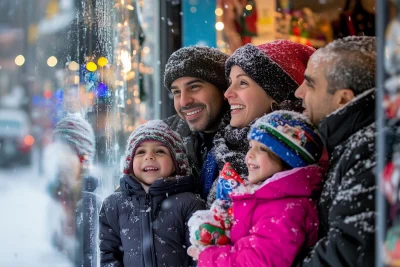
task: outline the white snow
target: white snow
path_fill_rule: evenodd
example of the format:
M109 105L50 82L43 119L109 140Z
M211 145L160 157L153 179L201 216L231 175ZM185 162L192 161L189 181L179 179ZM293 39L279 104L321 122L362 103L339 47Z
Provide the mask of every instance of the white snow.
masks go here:
M50 223L57 218L57 213L49 213L49 207L53 204L51 199L45 191L44 180L37 173L34 167L32 168L24 168L9 170L4 170L0 169L0 210L2 214L2 218L0 221L0 239L2 243L0 262L0 266L25 267L25 266L34 267L52 267L56 266L63 267L72 266L72 264L66 256L55 249L50 242Z

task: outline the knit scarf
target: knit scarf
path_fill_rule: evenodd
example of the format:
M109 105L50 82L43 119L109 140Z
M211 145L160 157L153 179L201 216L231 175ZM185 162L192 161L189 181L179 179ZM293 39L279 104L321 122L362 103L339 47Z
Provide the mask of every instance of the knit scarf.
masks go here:
M243 178L247 178L248 174L247 167L245 163L245 157L247 152L249 148L249 141L247 140L247 136L250 126L242 128L234 128L228 125L218 131L214 138L214 145L213 154L217 162L219 171L220 169L221 171L226 162L230 162L232 166L239 175Z

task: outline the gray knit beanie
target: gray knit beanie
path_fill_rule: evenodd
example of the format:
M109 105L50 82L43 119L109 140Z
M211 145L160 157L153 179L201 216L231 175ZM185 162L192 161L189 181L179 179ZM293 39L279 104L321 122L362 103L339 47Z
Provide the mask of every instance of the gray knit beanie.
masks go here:
M81 162L91 163L93 160L95 152L95 137L93 129L89 123L79 114L67 114L56 126L53 135L53 140L63 142L69 145L77 154Z
M177 79L183 77L192 77L201 79L216 86L220 91L225 91L228 87L228 83L225 76L225 63L228 57L229 56L214 48L195 46L190 47L184 47L174 52L169 58L165 68L164 85L169 91L172 83Z

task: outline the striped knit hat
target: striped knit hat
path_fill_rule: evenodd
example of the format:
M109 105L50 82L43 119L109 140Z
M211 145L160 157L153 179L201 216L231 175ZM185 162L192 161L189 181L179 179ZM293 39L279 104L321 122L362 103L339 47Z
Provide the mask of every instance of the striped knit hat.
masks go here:
M89 123L79 114L72 114L70 113L63 118L56 126L53 133L53 140L63 142L69 145L77 154L79 158L81 163L91 163L93 160L95 152L95 137L93 129Z
M158 141L164 144L169 150L171 154L173 161L175 165L176 174L180 176L186 176L190 174L190 170L188 160L183 142L179 135L174 131L169 128L167 124L160 120L151 120L146 123L141 125L135 129L128 139L128 143L125 154L125 163L123 172L126 174L130 174L133 173L133 160L136 150L140 145L142 143L146 141Z
M308 119L307 117L301 114L289 111L275 111L260 118L252 125L248 135L248 139L260 142L266 146L286 163L293 168L306 166L318 162L322 153L323 145L321 140L315 128Z

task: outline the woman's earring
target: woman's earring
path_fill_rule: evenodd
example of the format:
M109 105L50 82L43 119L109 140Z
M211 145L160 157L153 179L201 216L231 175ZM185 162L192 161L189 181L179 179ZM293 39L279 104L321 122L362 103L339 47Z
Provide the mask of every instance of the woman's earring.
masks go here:
M271 108L271 112L272 112L278 109L278 104L276 102L272 102L270 108Z

